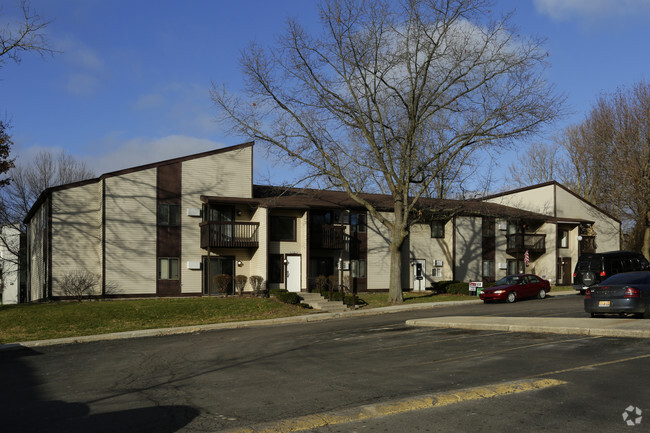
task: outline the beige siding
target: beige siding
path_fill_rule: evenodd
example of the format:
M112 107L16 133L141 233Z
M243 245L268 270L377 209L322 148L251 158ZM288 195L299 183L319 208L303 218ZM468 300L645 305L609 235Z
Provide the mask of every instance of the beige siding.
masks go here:
M431 238L431 228L429 224L417 224L411 227L410 232L408 245L410 246L409 256L410 260L426 260L426 287L432 287L434 282L438 281L451 280L453 277L453 252L451 247L453 243L453 221L449 220L445 225L444 234L444 238ZM443 275L440 277L432 277L432 271L436 260L442 261L442 271ZM414 272L412 266L404 270L409 272L410 287L413 287L414 279Z
M554 195L555 185L548 185L541 187L527 190L501 196L486 200L488 202L496 203L516 208L551 216L554 216L554 207L555 199Z
M182 163L181 236L182 247L181 268L181 275L182 293L197 294L202 293L202 271L187 269L187 261L202 261L202 257L207 255L207 251L200 247L200 229L201 217L191 217L187 215L187 208L202 208L201 195L213 196L250 198L252 193L252 147L244 148L186 161ZM245 251L241 252L228 251L227 255L235 255L236 259L246 263L245 268L247 273L252 252ZM236 217L237 221L251 221L252 216L248 207L242 206L236 209L242 213ZM244 272L243 268L236 268L236 273Z
M496 219L495 232L495 279L497 280L507 275L507 260L513 258L506 253L507 243L506 231L507 225L507 219Z
M478 281L482 280L482 217L456 217L456 272L455 279L463 282Z
M43 222L48 204L48 201L45 201L34 214L30 220L28 245L29 251L30 270L29 285L28 289L30 293L30 301L38 300L43 298L43 289L45 282L45 272L43 248L43 232L44 226Z
M109 292L113 294L155 294L157 277L156 248L156 226L157 222L156 189L156 169L152 168L105 179L105 213L106 247L105 254L107 283L116 286Z
M578 218L595 222L593 227L596 232L597 251L602 252L616 250L620 250L620 223L614 219L608 216L592 205L587 202L580 199L562 188L557 188L557 216L567 218ZM571 238L572 243L577 239L577 235Z
M295 255L297 254L301 256L301 289L307 289L307 272L306 270L308 265L306 247L307 225L308 213L301 210L274 210L271 215L278 216L291 216L296 218L296 242L280 241L268 241L268 254L281 254L285 255L290 254ZM272 284L269 288L285 288L285 284Z
M268 275L268 262L267 258L268 244L268 232L267 227L268 210L265 208L257 208L255 211L251 219L252 222L257 222L260 224L258 233L259 247L253 253L251 260L250 269L251 269L249 277L254 275L261 276L266 282Z
M390 250L389 246L390 232L382 223L368 214L367 247L367 289L370 290L388 289L390 281ZM408 287L409 275L409 268L403 266L403 280L404 287ZM385 218L392 218L392 214L388 213L381 213ZM408 254L404 254L404 257L408 258Z
M98 190L100 183L94 183L87 185L65 189L53 192L51 196L52 204L52 296L64 296L60 285L65 275L79 271L88 272L97 275L101 275L100 248L101 227L99 223L100 206ZM97 287L96 295L101 294L101 287Z

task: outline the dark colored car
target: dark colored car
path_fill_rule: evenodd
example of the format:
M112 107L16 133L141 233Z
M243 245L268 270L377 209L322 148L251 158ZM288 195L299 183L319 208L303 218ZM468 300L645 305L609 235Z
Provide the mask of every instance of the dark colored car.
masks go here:
M605 280L600 284L590 288L585 292L584 305L585 312L590 313L593 318L605 314L623 314L630 313L640 317L650 318L650 271L642 271L638 272L620 273Z
M598 284L609 277L622 272L644 271L650 269L650 265L646 259L641 253L626 251L612 251L603 253L584 254L580 256L576 264L573 276L573 288L583 294L589 288Z
M536 297L541 299L545 298L547 293L551 290L549 281L543 279L533 274L519 274L515 275L510 275L503 278L496 282L494 286L484 289L479 295L480 299L485 302L496 301L505 301L511 303L520 298L527 298Z

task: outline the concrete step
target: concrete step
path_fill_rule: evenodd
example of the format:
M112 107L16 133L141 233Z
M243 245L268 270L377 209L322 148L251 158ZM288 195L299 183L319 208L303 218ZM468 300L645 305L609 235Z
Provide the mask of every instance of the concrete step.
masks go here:
M317 293L312 293L302 292L298 294L302 299L304 303L308 304L311 307L316 310L320 310L330 312L340 312L349 311L348 307L339 301L330 301Z

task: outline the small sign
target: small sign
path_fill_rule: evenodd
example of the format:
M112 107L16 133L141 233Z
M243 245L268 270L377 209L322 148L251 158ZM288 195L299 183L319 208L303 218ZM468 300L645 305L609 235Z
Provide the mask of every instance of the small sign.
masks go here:
M483 282L469 282L469 294L478 296L482 290L483 286Z

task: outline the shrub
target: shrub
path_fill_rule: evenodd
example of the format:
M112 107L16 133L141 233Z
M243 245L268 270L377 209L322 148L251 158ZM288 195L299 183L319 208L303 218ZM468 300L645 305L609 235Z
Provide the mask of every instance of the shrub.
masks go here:
M297 293L291 292L286 291L288 290L282 289L273 289L269 292L280 301L284 303L295 305L300 304L300 298Z
M469 283L467 282L455 282L453 283L448 285L446 289L447 289L447 293L451 294L464 295L469 295Z
M258 295L262 294L266 292L265 282L263 277L256 275L254 275L250 277L249 281L254 293Z
M236 275L234 281L235 288L237 292L240 296L241 296L245 287L247 283L248 279L246 276L242 275Z
M338 286L338 276L336 275L329 275L327 278L327 286L333 290L336 290Z
M455 283L458 283L458 281L452 280L448 280L446 281L442 281L434 282L433 286L433 290L437 293L447 293L448 286Z
M219 293L227 293L230 283L232 279L231 275L225 274L220 274L213 277L213 283Z
M318 293L322 293L325 289L327 286L327 279L324 275L320 275L315 278L315 283Z
M88 298L94 294L96 288L98 288L101 279L100 275L91 272L86 270L76 270L62 276L61 289L66 296L74 298L81 302L84 297L88 297Z

